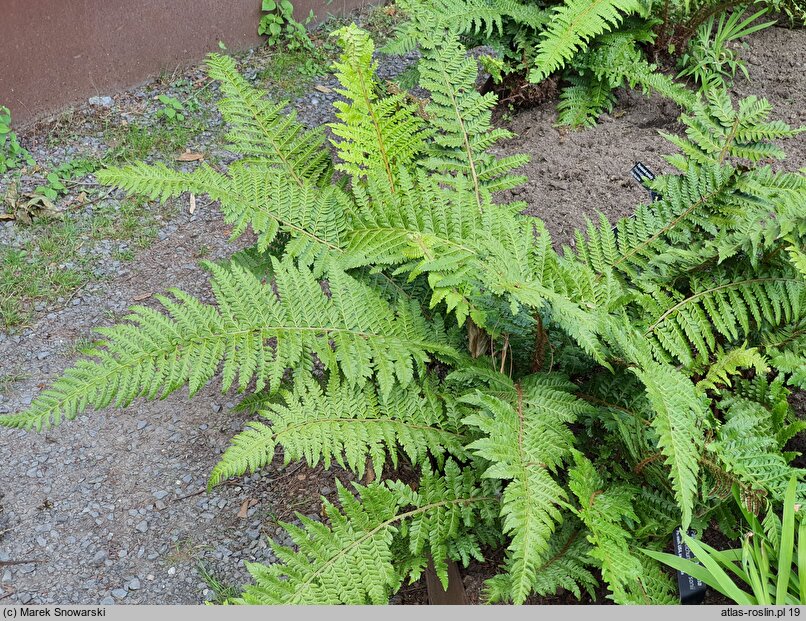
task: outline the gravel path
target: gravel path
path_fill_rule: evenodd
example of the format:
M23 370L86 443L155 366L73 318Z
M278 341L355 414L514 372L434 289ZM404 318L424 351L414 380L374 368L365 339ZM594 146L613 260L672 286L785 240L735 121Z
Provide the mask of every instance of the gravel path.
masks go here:
M333 473L276 464L262 474L231 481L207 495L203 490L209 471L232 436L241 429L247 415L233 411L236 395L222 395L214 383L189 400L184 390L158 402L138 402L125 410L91 413L42 435L0 428L0 603L149 604L193 604L217 598L202 576L200 565L224 584L237 587L248 579L243 561L272 562L267 537L283 537L275 522L292 518L294 510L316 517L320 506L318 495L333 495ZM151 206L162 219L156 243L127 264L112 260L113 244L100 244L92 251L99 253L97 280L36 314L34 325L16 334L0 334L0 375L22 376L0 390L0 413L19 411L51 380L76 359L75 342L91 337L93 328L114 323L132 303L155 305L153 295L172 285L209 300L210 294L199 260L202 246L208 260L227 256L250 239L227 244L228 232L215 206L202 201L192 216L183 201L177 201L172 211ZM602 196L613 197L613 214L641 199L640 188L627 189L630 160L643 150L628 149L620 160L617 136L633 142L640 132L656 145L654 115L667 127L673 111L654 107L638 96L627 95L620 106L624 115L609 117L594 131L572 134L555 131L553 114L547 106L515 116L512 127L523 135L506 148L541 151L547 155L534 158L526 194L544 214L555 233L562 236L579 215L602 207ZM57 148L47 147L47 132L55 130L53 123L21 133L21 138L38 160L57 164L79 153L104 154L102 125L140 120L157 92L171 94L171 86L157 83L114 97L110 108L96 106L77 111L69 122L79 138ZM783 67L788 76L799 73L800 104L783 104L787 121L803 121L803 31L794 34L776 29L761 37L750 58L753 75L787 49L799 68ZM319 88L293 102L304 123L313 126L330 120L332 94ZM211 111L209 129L189 142L188 148L212 154L223 164L233 157L218 146L220 119ZM381 75L394 76L406 66L408 59L383 58ZM0 243L9 243L20 232L12 226L0 227ZM199 68L191 68L182 75L192 83L202 78ZM258 51L241 63L250 68L261 59ZM605 145L595 132L603 132L618 145ZM331 77L317 80L320 86L333 87ZM567 158L579 157L570 176ZM803 165L803 142L794 161ZM556 206L575 204L572 212ZM771 93L779 98L780 82ZM775 55L765 56L769 44Z

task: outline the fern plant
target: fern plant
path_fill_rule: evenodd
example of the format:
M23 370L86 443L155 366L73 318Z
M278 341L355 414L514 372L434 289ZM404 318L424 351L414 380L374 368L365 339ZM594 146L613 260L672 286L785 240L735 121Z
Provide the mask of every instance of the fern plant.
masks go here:
M701 83L733 75L744 67L733 51L725 48L725 42L746 36L776 22L751 23L768 11L785 9L789 6L776 0L756 0L761 10L740 22L749 2L706 0L668 0L664 2L649 0L550 0L543 2L522 2L516 0L400 0L399 6L410 18L398 30L397 38L385 47L387 52L402 53L414 49L435 32L449 29L459 34L467 45L492 47L495 55L485 57L485 67L490 75L484 89L499 93L504 101L542 103L558 81L561 85L558 123L576 127L594 124L603 112L612 110L615 100L614 90L622 86L660 93L687 110L695 101L688 88L676 82L659 69L659 65L681 64L682 70L678 77L692 76ZM718 17L716 33L710 36Z
M751 97L735 106L724 92L693 99L684 137L668 136L680 152L668 158L679 172L658 178L652 188L664 197L614 224L603 218L578 235L576 248L557 252L541 220L522 215L523 204L495 201L496 191L517 185L521 157L499 159L489 149L504 133L489 124L495 97L474 92L475 68L450 29L425 37L421 82L431 93L427 123L401 96L379 93L368 35L352 25L337 32L344 51L337 67L344 101L337 105L332 159L320 131L307 131L239 77L230 58L212 55L207 65L220 84L232 148L245 156L224 175L203 164L190 173L142 163L101 171L100 181L161 200L189 191L216 199L237 233L251 226L258 235L257 247L210 268L216 304L204 304L179 290L160 298L162 311L137 306L124 324L102 330L105 340L18 414L0 417L0 425L44 430L89 408L126 405L136 398L159 398L187 384L192 395L218 374L225 390L237 389L255 415L212 470L210 485L268 466L282 448L283 459L344 468L373 481L338 487L338 504L324 501L324 523L301 516L287 527L293 547L275 546L278 564L248 566L254 578L237 603L383 604L397 588L420 577L430 562L445 585L448 559L466 564L501 548L505 559L486 585L487 600L520 602L564 588L576 594L593 591L601 578L617 603L669 603L673 587L659 563L638 549L660 550L676 526L702 528L714 518L730 533L737 518L725 491L735 484L745 498L781 499L792 474L803 497L803 477L785 443L803 427L787 405L788 385L801 385L806 286L800 254L806 232L804 175L774 171L758 162L784 155L775 143L796 131L768 118L769 104Z

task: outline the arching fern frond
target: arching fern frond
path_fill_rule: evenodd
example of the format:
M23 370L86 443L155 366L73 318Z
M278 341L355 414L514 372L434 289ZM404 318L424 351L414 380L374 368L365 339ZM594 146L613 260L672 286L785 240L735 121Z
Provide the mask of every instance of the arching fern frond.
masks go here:
M734 106L726 89L708 89L692 108L692 113L681 116L681 120L686 126L686 138L661 132L668 140L679 147L688 160L679 155L666 157L672 164L684 171L688 168L688 161L703 164L721 163L728 157L744 159L755 162L765 159L783 159L784 153L773 141L796 135L801 130L793 130L781 120L767 120L773 107L765 100L752 96L739 100L738 109Z
M554 7L554 14L537 47L537 55L534 61L535 67L529 72L529 81L539 82L555 71L562 68L575 53L586 48L588 42L594 37L610 30L621 23L625 15L639 12L643 9L640 0L565 0L564 4Z
M601 566L602 577L611 590L613 599L617 604L640 603L648 604L653 602L639 599L637 595L645 591L643 587L644 576L641 560L633 552L628 524L638 522L638 517L634 511L632 503L636 490L626 485L608 485L588 459L580 452L574 451L575 466L569 471L569 487L579 501L579 508L574 511L588 530L588 540L593 546L589 553Z
M628 84L633 89L638 85L646 95L652 90L669 99L685 109L691 109L697 101L696 95L690 90L672 79L647 60L645 54L638 46L639 41L632 31L609 33L599 38L596 45L589 51L578 59L578 66L590 72L600 81L607 84L611 90Z
M802 481L806 473L801 469L790 466L781 451L787 440L804 428L803 420L788 424L786 420L776 420L775 413L758 403L748 399L732 396L725 399L720 405L726 420L719 428L715 440L705 447L719 459L725 469L752 490L765 492L777 500L781 500L791 477L795 475ZM799 497L803 498L806 493L806 484L800 482ZM794 430L786 429L794 424Z
M644 334L656 347L659 352L666 352L687 365L697 359L703 363L716 348L718 335L733 342L745 339L754 331L799 321L806 307L806 280L784 273L746 277L746 272L733 274L715 269L711 274L691 278L691 291L688 295L670 299L657 296L658 303L647 297L643 299L650 322Z
M719 394L719 386L731 387L731 377L740 374L742 369L754 369L757 374L762 375L769 371L767 360L759 351L757 347L748 348L745 343L740 346L723 352L720 347L716 352L716 358L708 367L707 373L703 379L697 382L697 387L702 390L712 390Z
M74 417L88 407L125 406L138 397L161 398L186 384L193 395L221 369L224 391L237 381L242 391L254 377L257 392L265 386L277 390L286 369L311 370L315 353L328 370L341 370L349 383L362 383L371 376L377 377L383 396L388 396L396 382L406 387L417 372L422 374L431 352L450 356L453 350L439 322L427 322L415 304L407 300L394 307L369 287L342 273L330 273L328 298L310 270L274 260L275 290L238 265L226 267L209 264L218 308L200 303L184 292L173 290L174 299L158 297L169 315L144 307L135 307L126 324L100 329L106 340L103 348L93 351L93 359L80 360L20 414L0 417L0 425L40 429Z
M549 11L530 3L523 3L512 0L401 0L396 4L410 19L397 28L394 39L384 47L384 52L396 54L405 54L415 49L424 36L430 36L447 28L459 34L484 36L487 40L496 35L504 35L505 28L510 25L524 25L535 31L542 29L551 17Z
M255 580L234 603L267 605L276 604L330 605L337 604L385 604L393 591L406 577L403 567L394 563L392 548L397 542L403 544L425 564L424 551L439 551L449 538L460 536L465 524L484 519L497 500L476 485L474 476L467 477L455 463L449 461L442 476L427 471L422 475L416 492L400 482L376 483L366 487L355 485L359 498L337 482L341 510L325 500L324 508L330 523L329 527L298 514L302 527L284 524L298 550L276 545L273 550L281 562L271 565L248 564ZM372 571L357 571L357 568L372 568Z
M263 164L276 166L282 169L291 180L300 185L305 181L316 186L325 186L330 180L333 168L328 151L325 147L325 137L321 129L306 130L296 120L296 111L284 112L288 102L275 103L266 99L265 92L250 86L236 68L234 60L230 57L211 53L206 60L209 76L219 82L219 87L224 96L218 103L222 116L230 127L227 138L230 142L229 148L233 151L258 160Z
M97 176L102 183L118 187L132 194L163 200L188 192L208 195L211 199L219 201L226 222L233 225L233 235L239 235L250 225L258 237L258 250L268 249L280 231L288 234L292 241L285 246L286 252L308 265L325 258L328 253L339 252L347 225L347 215L352 208L351 200L345 192L336 185L319 188L304 179L297 184L282 168L256 163L249 164L242 161L231 166L228 175L220 174L207 165L202 165L192 172L175 171L161 164L149 165L142 163L99 171Z
M574 437L567 425L573 422L578 414L590 406L572 396L573 384L559 382L556 376L531 375L520 384L512 384L504 398L479 392L462 398L465 403L478 407L479 411L466 417L463 423L476 428L485 435L467 447L492 464L483 476L508 481L504 490L502 512L504 533L511 537L508 565L512 600L521 604L534 588L540 567L547 561L552 533L561 519L560 509L567 499L566 492L552 476L570 455Z
M340 380L337 373L332 373L325 391L313 377L303 375L296 379L293 391L281 391L281 399L268 404L259 414L262 420L247 423L247 429L234 437L232 443L210 475L209 486L213 486L228 478L264 467L273 460L277 446L281 446L285 463L304 459L311 468L322 462L327 469L334 462L362 477L369 461L379 479L387 462L397 468L399 454L405 455L413 466L425 465L429 455L440 463L447 454L463 460L467 455L463 447L466 439L457 420L451 421L444 405L427 385L424 392L414 385L406 388L395 386L388 396L379 395L372 383L350 385Z

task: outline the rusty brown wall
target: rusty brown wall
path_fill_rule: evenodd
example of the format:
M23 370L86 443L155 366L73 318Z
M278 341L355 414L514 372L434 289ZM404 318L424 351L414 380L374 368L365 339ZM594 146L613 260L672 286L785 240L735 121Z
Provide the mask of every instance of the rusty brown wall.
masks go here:
M78 102L95 95L107 95L117 90L137 84L162 71L203 58L206 52L218 49L218 41L224 41L231 51L246 49L261 42L256 32L260 17L260 0L0 0L0 104L10 107L15 124L57 111L65 105ZM298 18L303 19L312 8L318 19L330 13L340 13L367 3L363 0L296 0L294 4Z

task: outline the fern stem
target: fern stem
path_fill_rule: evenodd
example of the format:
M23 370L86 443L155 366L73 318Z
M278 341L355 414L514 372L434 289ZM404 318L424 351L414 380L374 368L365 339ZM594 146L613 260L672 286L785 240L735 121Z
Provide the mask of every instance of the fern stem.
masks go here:
M728 283L699 292L681 301L666 311L649 327L644 336L649 336L667 317L676 312L683 306L696 300L702 297L716 292L734 287L738 287L756 283L768 283L772 282L791 283L803 285L802 279L782 278L756 278Z
M615 267L637 253L639 251L658 239L663 235L672 229L697 208L705 204L722 191L728 182L726 181L723 185L705 196L701 196L699 200L694 203L676 218L643 242L635 246L631 250L620 257L612 266Z

